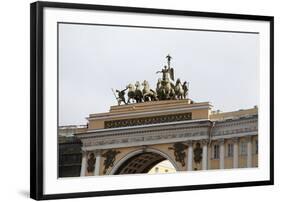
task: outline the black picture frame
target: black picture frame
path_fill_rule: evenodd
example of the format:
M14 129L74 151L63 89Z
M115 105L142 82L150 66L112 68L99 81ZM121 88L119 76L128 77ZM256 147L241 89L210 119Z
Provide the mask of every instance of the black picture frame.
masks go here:
M31 4L30 9L30 80L30 91L31 95L30 100L30 183L30 197L37 200L71 198L101 196L147 193L160 192L182 191L193 190L210 189L236 187L256 186L265 185L274 185L274 97L274 17L270 16L247 15L241 14L220 13L208 12L203 12L176 10L144 8L112 6L81 4L69 3L47 2L36 2ZM210 184L186 186L164 187L147 188L139 189L103 191L69 193L65 194L58 193L58 194L45 195L43 191L43 128L45 127L43 123L44 89L43 82L43 44L44 40L43 35L43 24L44 20L43 9L48 7L53 8L70 9L91 10L125 12L135 13L160 14L170 16L186 16L203 17L260 21L266 21L270 23L270 90L270 104L269 108L270 114L270 180L262 181L254 181L233 183Z

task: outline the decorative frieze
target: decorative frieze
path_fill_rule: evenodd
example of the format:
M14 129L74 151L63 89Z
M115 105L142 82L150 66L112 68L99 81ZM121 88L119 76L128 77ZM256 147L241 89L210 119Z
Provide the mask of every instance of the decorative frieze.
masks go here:
M214 127L211 135L209 134L210 122L205 120L203 121L198 121L197 123L191 122L174 123L170 124L165 124L160 126L146 127L134 127L110 129L106 130L89 132L81 137L81 141L83 142L83 147L91 150L94 149L105 149L123 147L127 147L144 145L169 143L184 142L191 140L199 141L200 140L205 140L209 137L211 139L207 141L215 140L223 138L232 138L244 136L253 135L258 132L258 127L257 120L254 116L252 119L235 120L223 122L224 121L219 121L219 124Z
M111 136L106 137L108 138L98 139L88 139L83 141L85 141L84 146L95 146L108 145L117 144L128 143L147 142L159 140L170 140L182 138L183 139L194 137L206 137L208 134L207 129L206 131L194 132L186 133L172 134L168 133L168 134L163 133L158 135L151 133L151 135L145 134L143 136L133 137L116 138L116 139Z
M113 128L124 127L141 125L154 124L171 122L182 121L191 120L192 118L192 114L190 111L189 113L175 114L169 115L165 115L149 117L136 118L128 119L115 120L107 121L104 122L104 127L107 128Z

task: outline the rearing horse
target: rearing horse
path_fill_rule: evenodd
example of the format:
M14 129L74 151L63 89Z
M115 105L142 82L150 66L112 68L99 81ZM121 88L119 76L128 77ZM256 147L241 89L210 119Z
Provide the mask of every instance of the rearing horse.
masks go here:
M162 85L164 96L165 94L165 99L174 99L175 97L175 93L174 86L171 82L163 80L162 79L161 85L162 83L161 87Z
M128 92L127 96L128 94L128 98L127 103L132 103L130 101L131 99L135 99L135 94L136 88L135 90L135 85L131 84L129 84L125 87L129 89Z
M136 89L135 91L135 95L134 99L135 99L137 103L143 102L143 94L141 88L140 82L138 80L135 85Z
M141 84L144 86L143 91L143 97L144 101L152 101L157 100L157 97L156 92L151 89L150 88L148 81L144 80L145 81Z
M185 93L182 85L180 79L177 79L175 87L175 94L177 97L177 99L184 99L184 97Z

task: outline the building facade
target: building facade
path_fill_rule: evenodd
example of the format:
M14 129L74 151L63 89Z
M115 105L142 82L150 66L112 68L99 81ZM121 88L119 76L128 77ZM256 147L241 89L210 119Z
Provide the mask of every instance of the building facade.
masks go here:
M75 133L84 132L88 129L86 125L80 125L78 126L74 125L70 125L68 126L63 126L59 127L58 142L59 142L58 146L58 162L59 166L58 171L58 177L73 177L80 176L81 165L81 161L82 157L81 150L82 145L80 140L76 137L74 135Z
M163 75L158 79L156 89L152 89L146 79L142 84L138 81L134 84L127 85L125 89L113 91L119 106L111 106L109 112L90 114L86 126L59 126L59 136L64 140L59 143L59 163L61 176L77 175L81 176L147 173L161 162L168 160L177 172L217 169L230 169L258 167L258 110L256 106L250 109L228 112L212 111L212 105L208 102L195 102L188 98L189 82L176 79L174 69L171 65L171 56L167 54L167 65L155 73ZM72 165L75 172L71 174Z
M116 106L112 106L109 112L88 115L88 126L84 131L75 133L75 137L81 141L81 150L82 154L81 163L80 176L105 175L127 174L140 173L147 173L158 163L165 160L169 160L177 172L180 171L190 171L214 169L225 169L258 167L258 111L257 107L250 109L224 113L222 112L213 112L212 107L209 102L193 103L188 99L178 100L155 101Z

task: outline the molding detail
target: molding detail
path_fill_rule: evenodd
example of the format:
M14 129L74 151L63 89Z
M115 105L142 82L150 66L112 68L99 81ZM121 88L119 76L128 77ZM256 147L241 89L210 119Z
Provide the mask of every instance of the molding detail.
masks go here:
M189 113L175 114L169 115L165 115L149 117L137 118L129 119L115 120L109 121L105 121L104 124L105 128L113 128L124 127L142 125L154 124L163 123L180 121L191 120L192 118L192 114L190 111Z

